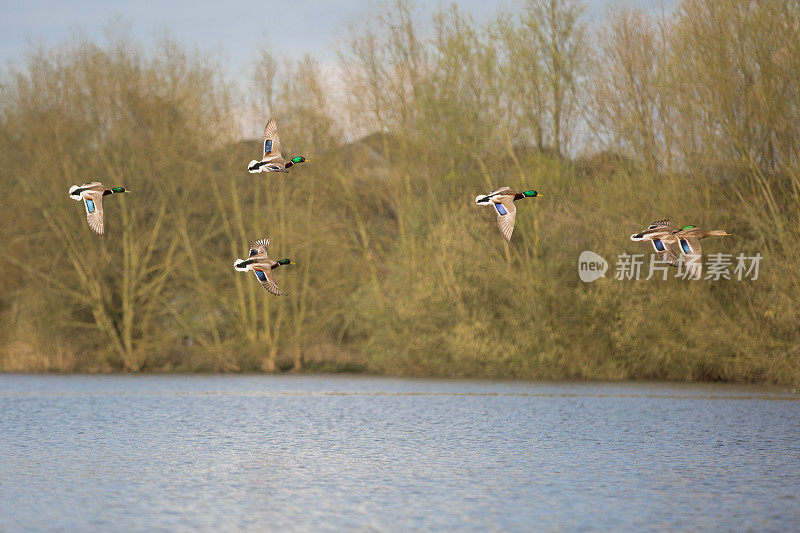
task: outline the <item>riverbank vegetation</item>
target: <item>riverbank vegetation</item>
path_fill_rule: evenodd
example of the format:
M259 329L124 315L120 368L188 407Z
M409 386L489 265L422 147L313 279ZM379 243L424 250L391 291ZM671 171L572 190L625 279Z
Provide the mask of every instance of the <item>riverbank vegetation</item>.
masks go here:
M800 236L800 3L789 1L760 2L681 0L669 15L616 6L598 24L587 24L580 1L527 0L481 24L456 7L445 7L430 20L400 1L353 30L341 46L335 75L311 57L292 63L262 52L247 87L230 83L215 60L167 41L149 49L124 39L103 44L83 41L35 52L0 77L0 164L2 258L0 262L0 371L365 371L389 375L572 379L646 379L800 383L800 280L794 246ZM756 280L614 280L617 256L651 251L627 236L664 217L734 235L703 241L704 252L762 257ZM284 155L303 154L312 160L286 175L247 174L245 166L259 151L259 141L241 141L242 117L277 118ZM292 258L298 265L276 271L287 297L275 298L231 265L261 236L271 237L270 256ZM513 241L503 242L490 211L473 205L474 196L502 185L540 191L544 197L519 202ZM105 199L106 235L99 239L88 230L82 207L65 196L69 185L95 180L134 191ZM611 264L605 278L587 284L578 279L577 258L584 249L599 253Z

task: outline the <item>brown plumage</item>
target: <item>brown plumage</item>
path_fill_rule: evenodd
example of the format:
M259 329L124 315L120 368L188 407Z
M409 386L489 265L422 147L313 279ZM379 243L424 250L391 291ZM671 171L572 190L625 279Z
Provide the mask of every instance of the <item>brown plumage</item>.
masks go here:
M275 119L271 118L266 124L264 132L264 138L262 144L262 157L261 161L252 160L248 166L249 173L268 172L289 172L289 168L295 164L308 161L305 157L300 156L288 161L283 158L280 151L280 142L277 130L277 125Z
M248 259L244 260L239 259L234 264L235 270L242 271L252 270L263 287L272 294L277 295L284 295L276 282L272 271L282 265L294 264L294 262L288 259L282 259L278 261L274 261L268 257L267 252L270 240L267 238L256 241L250 245L249 255Z
M630 239L636 241L650 241L661 260L673 266L678 266L678 258L671 246L677 244L678 240L675 235L679 230L673 229L669 219L664 219L651 223L647 229L638 234L631 235Z
M700 280L702 275L702 249L699 242L702 239L711 236L724 236L731 235L724 230L704 230L692 225L687 225L674 234L683 255L687 271L695 280Z
M79 186L73 185L69 190L69 196L76 201L82 201L84 205L89 226L97 235L104 235L104 217L103 212L102 197L110 194L128 192L124 187L107 188L101 182L86 182Z
M520 193L508 187L502 187L493 191L487 195L480 195L476 197L475 203L479 205L494 205L498 227L505 240L510 241L514 229L516 213L515 201L527 197L535 197L542 196L533 190L527 191Z

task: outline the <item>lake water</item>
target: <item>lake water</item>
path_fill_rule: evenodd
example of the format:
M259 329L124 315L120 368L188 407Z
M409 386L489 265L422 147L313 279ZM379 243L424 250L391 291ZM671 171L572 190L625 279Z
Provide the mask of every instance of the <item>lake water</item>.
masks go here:
M408 380L361 377L249 376L34 376L0 375L0 530L123 530L356 530L361 531L456 530L799 530L800 518L800 395L786 390L730 386L639 384L576 384Z

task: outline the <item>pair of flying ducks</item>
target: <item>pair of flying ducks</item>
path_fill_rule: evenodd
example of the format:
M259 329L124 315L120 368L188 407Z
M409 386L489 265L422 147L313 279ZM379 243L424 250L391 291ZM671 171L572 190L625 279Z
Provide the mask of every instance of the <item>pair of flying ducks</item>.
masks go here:
M705 230L693 225L688 225L678 229L672 228L669 218L652 223L647 229L639 233L630 235L630 239L634 241L650 241L663 261L673 266L678 266L679 262L678 257L671 247L677 244L682 254L687 271L693 279L700 280L702 275L702 251L699 241L710 236L726 236L731 234L723 230Z
M69 188L68 196L77 201L83 201L89 226L98 235L104 235L104 224L102 204L102 197L109 194L131 192L124 187L118 187L108 188L99 182L87 182L79 186L75 185ZM265 127L262 159L258 161L254 160L249 163L248 168L249 173L268 172L289 172L289 168L296 164L310 161L301 155L286 161L281 155L276 123L275 119L270 119Z
M124 187L115 187L109 188L98 182L87 182L79 186L74 184L68 191L69 197L84 204L88 224L92 231L99 235L104 235L104 220L102 202L103 196L118 193L126 193L130 191ZM237 260L234 265L235 269L241 271L252 270L261 284L270 294L281 295L285 294L279 289L271 270L283 265L295 264L290 259L272 260L267 256L267 250L269 243L269 239L261 239L250 245L250 254L247 260ZM296 164L308 161L304 156L298 156L286 161L281 155L279 138L275 119L270 119L265 127L262 157L261 161L251 161L248 165L249 173L268 172L289 172L289 168Z

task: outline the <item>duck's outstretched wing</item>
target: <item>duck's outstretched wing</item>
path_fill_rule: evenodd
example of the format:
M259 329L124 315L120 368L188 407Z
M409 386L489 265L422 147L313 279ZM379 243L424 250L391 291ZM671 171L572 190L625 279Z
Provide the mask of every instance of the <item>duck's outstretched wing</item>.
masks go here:
M104 228L102 203L103 191L84 191L81 196L83 201L89 226L97 235L104 235Z
M662 261L667 263L672 266L677 266L679 261L677 256L671 248L670 245L664 242L659 238L655 238L651 240L651 241L655 250L659 255Z
M684 257L684 262L687 272L696 280L700 280L702 275L702 250L698 237L680 237L678 242Z
M285 295L278 286L274 278L272 270L268 267L265 268L263 264L258 267L253 267L252 269L262 286L269 292L274 295Z
M665 219L653 222L645 229L641 233L631 235L631 240L637 241L646 240L651 240L660 236L669 234L678 231L671 228L669 219ZM661 251L657 246L656 251Z
M251 257L259 253L263 253L266 254L270 242L269 238L263 238L254 242L250 245L250 249L249 253L250 257Z
M498 203L492 203L497 215L497 224L503 237L508 241L510 241L513 231L515 223L516 209L512 199L510 197L501 199Z
M501 187L491 192L490 192L488 196L493 196L503 194L508 194L512 196L514 195L514 191L509 187L505 186L507 187Z
M276 120L273 118L268 121L265 127L262 161L269 161L275 159L281 159L280 147L280 143L278 134Z
M650 224L649 228L650 230L658 228L666 229L671 227L671 223L670 219L661 219L663 220L656 221Z

